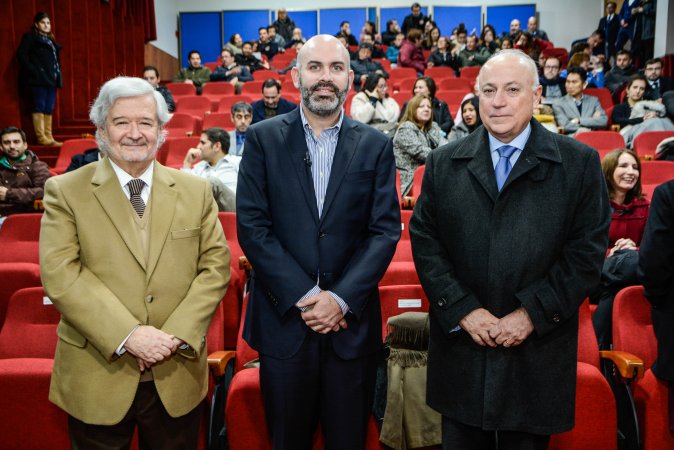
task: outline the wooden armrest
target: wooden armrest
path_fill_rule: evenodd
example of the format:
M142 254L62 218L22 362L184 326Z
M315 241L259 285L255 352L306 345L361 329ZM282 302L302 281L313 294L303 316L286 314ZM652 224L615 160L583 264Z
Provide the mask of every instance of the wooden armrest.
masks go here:
M416 201L414 197L408 196L403 196L401 205L403 209L413 209Z
M617 351L600 351L600 355L602 359L607 359L613 362L621 376L625 379L632 380L637 380L643 377L644 373L644 364L642 360L636 356L627 352Z
M209 368L215 377L220 377L224 375L227 366L229 362L233 360L236 356L236 352L231 350L227 351L217 351L209 354L207 359Z
M248 270L246 271L252 270L252 266L246 256L240 256L239 259L239 269L244 270Z
M611 131L619 132L621 128L619 124L612 124L610 128Z
M44 210L44 206L43 201L42 199L35 199L34 202L33 206L35 210L42 211Z

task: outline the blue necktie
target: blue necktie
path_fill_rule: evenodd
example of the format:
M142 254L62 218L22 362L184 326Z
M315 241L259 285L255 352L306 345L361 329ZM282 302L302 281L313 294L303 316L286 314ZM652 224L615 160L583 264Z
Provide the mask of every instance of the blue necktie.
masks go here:
M500 192L512 168L512 166L509 159L512 155L517 149L517 148L509 145L505 145L498 148L497 150L499 154L500 158L496 166L495 171L497 186Z

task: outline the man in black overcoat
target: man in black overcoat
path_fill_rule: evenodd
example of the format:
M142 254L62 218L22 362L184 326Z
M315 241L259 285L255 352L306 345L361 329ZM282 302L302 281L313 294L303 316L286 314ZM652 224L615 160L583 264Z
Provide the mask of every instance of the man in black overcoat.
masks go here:
M574 426L578 317L579 305L599 279L607 244L610 210L597 152L576 140L546 131L531 115L542 94L534 61L517 50L505 50L492 57L482 68L478 80L482 126L466 137L429 153L421 191L410 225L414 260L422 284L430 302L431 334L428 361L427 403L443 415L443 449L546 449L550 435L570 430Z

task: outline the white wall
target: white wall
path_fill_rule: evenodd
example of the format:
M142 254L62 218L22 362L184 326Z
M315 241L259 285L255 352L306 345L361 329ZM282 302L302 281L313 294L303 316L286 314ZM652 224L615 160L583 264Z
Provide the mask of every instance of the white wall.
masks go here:
M547 32L550 39L558 46L569 48L572 41L578 38L589 35L596 27L603 13L603 0L486 0L482 1L470 0L439 0L419 3L447 6L482 6L528 4L535 3L539 16L539 27ZM280 1L258 0L237 1L209 0L159 0L155 2L158 40L152 42L155 46L176 57L178 56L178 45L176 36L177 26L177 17L179 12L196 11L249 10L274 8L283 6L287 8L291 17L293 9L302 10L308 9L307 0L288 0ZM378 5L382 7L408 7L413 1L378 0L353 0L345 3L339 3L339 7L352 7ZM338 5L333 0L316 0L310 3L310 8L334 8Z

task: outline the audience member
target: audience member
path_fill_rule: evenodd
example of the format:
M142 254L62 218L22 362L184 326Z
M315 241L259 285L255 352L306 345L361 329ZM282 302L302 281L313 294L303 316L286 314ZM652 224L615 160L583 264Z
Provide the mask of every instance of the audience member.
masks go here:
M381 35L377 31L376 25L373 21L367 20L364 24L361 33L360 39L362 44L363 35L371 35L372 39L371 44L377 44L382 42Z
M511 40L509 38L505 38L501 40L500 50L512 49L513 48L513 44Z
M606 4L606 15L600 19L597 29L604 31L604 53L607 59L612 58L616 53L615 45L620 27L620 21L616 13L617 6L616 2L611 1Z
M401 34L401 30L399 25L396 19L389 19L386 24L386 30L382 34L382 44L390 46L396 38L398 34ZM405 36L403 33L403 37Z
M376 59L381 59L385 58L385 54L383 50L376 44L375 39L373 34L369 33L363 33L361 36L361 40L360 44L369 44L371 47L371 58Z
M404 19L402 24L401 31L404 35L408 36L411 30L416 29L423 32L425 24L427 18L423 15L421 11L421 7L419 3L416 2L411 5L411 14L407 15Z
M657 0L642 0L638 6L633 8L632 12L636 17L637 24L635 28L635 44L633 50L640 63L653 58L654 54L654 42L656 22Z
M241 156L230 155L228 151L230 147L230 134L222 128L210 128L203 131L198 144L196 148L190 148L187 153L183 162L182 171L209 180L219 211L235 212L235 198L239 167Z
M270 69L269 62L259 59L253 55L253 42L243 42L241 50L241 54L235 55L235 60L238 65L243 66L247 66L251 73L257 70Z
M633 75L637 74L638 70L631 64L631 57L629 52L624 50L617 51L616 60L616 64L606 73L605 80L605 86L613 93L621 89Z
M34 16L32 30L24 34L16 54L22 70L20 80L26 83L30 89L33 102L30 106L35 134L39 145L60 146L63 144L55 140L52 133L52 117L55 106L56 96L56 90L63 86L61 66L59 54L62 47L55 39L49 15L44 12L39 12Z
M207 67L201 66L201 56L199 52L195 50L193 50L188 53L189 66L181 69L173 80L175 82L181 82L194 85L198 94L200 95L204 84L210 80L211 70Z
M75 170L90 163L98 161L104 156L97 147L83 151L85 152L78 154L72 156L71 161L69 165L66 169L66 172L70 172Z
M396 101L387 94L388 84L386 78L377 72L367 77L359 93L354 96L352 100L350 115L353 119L369 125L390 136L392 136L397 127L397 122L400 112L400 107Z
M224 48L221 53L221 58L222 64L218 66L210 76L210 81L224 81L233 85L237 94L241 92L243 83L254 80L248 67L237 64L234 56L230 49Z
M570 135L574 135L581 131L589 131L593 129L602 129L606 127L608 120L605 112L601 106L599 101L596 97L583 94L583 90L587 84L587 74L584 69L577 67L569 70L567 76L565 84L567 95L559 99L553 104L553 108L555 119L562 133Z
M348 46L357 46L358 42L356 38L352 34L350 26L350 22L346 21L342 21L340 24L340 31L335 35L336 37L343 36L346 40Z
M242 49L243 41L239 33L235 33L231 35L229 42L223 48L230 50L231 54L235 56L242 53Z
M480 126L483 124L479 115L479 97L473 97L463 101L460 108L462 120L453 126L448 136L448 142L452 142L467 136Z
M294 39L293 35L296 28L297 28L295 22L289 17L285 8L280 8L277 12L277 18L273 24L278 34L284 38L288 43Z
M459 76L459 61L458 54L459 52L457 44L448 40L448 38L441 36L437 42L437 48L431 52L427 63L427 67L448 67L453 69L456 76Z
M433 50L437 49L437 42L441 35L440 29L436 26L432 26L430 32L426 33L422 42L422 46L423 50L429 50L433 51ZM432 24L432 22L428 20L427 24Z
M367 78L375 74L379 74L388 79L388 74L384 69L380 62L372 60L372 44L366 43L361 43L359 47L357 59L351 62L351 68L354 73L354 88L358 92Z
M567 74L569 70L576 68L582 69L586 74L586 83L587 87L604 87L604 78L602 68L594 69L590 67L591 56L584 52L579 52L572 55L568 63L567 68L563 73L562 77Z
M421 35L421 30L413 28L407 35L401 46L399 53L398 64L399 67L409 67L414 68L420 77L426 69L425 59L421 47L422 38Z
M433 150L447 143L445 134L433 119L432 99L427 95L415 95L408 103L393 140L393 146L397 169L399 170L401 183L400 190L402 196L406 195L411 188L415 169L425 163L427 155Z
M257 101L252 103L253 115L253 124L275 116L287 113L295 109L297 105L281 97L281 84L278 80L272 79L268 79L263 84L262 89L263 99Z
M501 36L501 40L505 39L509 39L513 44L518 41L520 33L522 32L521 27L521 22L517 19L513 19L510 23L509 31L504 32Z
M519 34L519 38L515 43L514 48L522 51L532 58L534 60L538 60L539 55L541 51L541 48L537 41L541 41L534 38L528 31L524 31Z
M269 25L267 28L268 35L270 41L276 44L281 53L288 45L284 37L277 33L277 28L273 25Z
M294 28L292 33L292 37L288 42L287 44L287 48L295 48L299 51L298 45L302 45L306 42L306 38L304 38L302 34L302 30L300 28L296 27L297 28Z
M428 96L431 100L433 112L433 120L441 129L445 135L450 131L454 124L451 113L450 112L447 103L435 97L437 90L436 83L432 77L422 76L417 79L413 87L412 96L421 95ZM401 114L401 119L404 117L408 103L407 101L402 107Z
M528 18L527 25L527 30L530 34L532 38L536 39L540 39L545 41L549 41L549 39L546 32L538 28L538 23L536 17L533 16Z
M559 58L555 56L551 56L546 59L543 65L543 75L540 79L540 84L543 86L541 102L549 103L551 100L560 98L566 95L565 83L565 79L560 77L561 62Z
M4 153L0 157L0 225L6 216L17 213L35 212L34 201L43 198L44 192L44 185L50 174L47 164L41 161L33 152L29 150L25 133L16 127L8 127L0 130L0 144Z
M627 42L630 41L632 49L632 57L635 44L635 36L636 16L632 14L633 9L638 7L641 0L624 0L618 16L620 22L620 26L616 40L615 46L617 51L622 50Z
M143 78L151 84L163 97L166 102L169 112L175 112L175 103L172 95L169 89L165 86L160 84L160 76L157 68L153 66L145 66L143 69Z
M486 24L482 30L480 37L480 46L486 49L490 54L494 54L499 48L498 42L496 40L496 31L492 25Z
M647 89L644 98L648 100L656 100L661 99L663 94L674 89L674 82L671 77L662 76L662 60L658 58L646 61L645 66L644 73L648 81Z
M620 289L629 285L637 284L638 248L642 239L648 215L649 202L642 194L641 179L641 164L636 153L626 149L617 149L607 154L602 161L602 170L607 187L612 211L609 233L608 253L602 273L601 283L590 296L591 302L598 304L592 319L600 350L610 349L612 341L612 309L615 296Z
M635 138L640 134L647 131L669 131L674 130L674 125L670 119L666 117L666 111L665 107L662 103L651 100L644 100L644 93L646 90L647 78L639 74L632 77L627 85L625 98L622 103L615 106L612 113L612 123L622 126L620 132L623 136L627 147L631 149Z
M391 64L397 66L399 55L400 49L405 37L402 33L398 33L398 34L395 38L388 46L386 54L386 59L388 59Z
M277 44L270 40L270 38L267 27L260 27L258 30L259 36L258 47L258 51L263 55L267 57L267 60L271 61L275 55L279 53L282 49Z
M231 116L235 130L230 132L230 145L228 153L232 155L239 156L243 155L244 146L246 138L246 132L252 122L253 113L252 106L245 102L237 102L231 106Z
M472 35L467 38L466 47L458 53L459 66L461 67L480 66L485 63L490 56L489 52L483 47L478 47L478 40L477 36Z
M674 179L655 188L647 225L640 250L639 267L638 273L640 282L644 287L645 296L652 305L651 316L653 324L653 328L657 341L657 357L651 368L655 376L668 384L669 390L669 429L670 433L674 432L674 352L672 348L674 341L674 310L672 306L674 299Z

